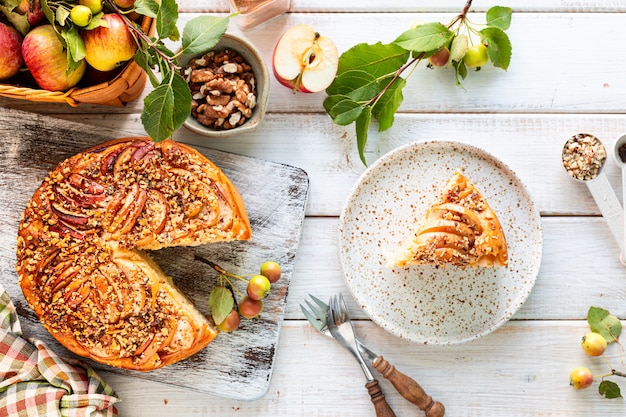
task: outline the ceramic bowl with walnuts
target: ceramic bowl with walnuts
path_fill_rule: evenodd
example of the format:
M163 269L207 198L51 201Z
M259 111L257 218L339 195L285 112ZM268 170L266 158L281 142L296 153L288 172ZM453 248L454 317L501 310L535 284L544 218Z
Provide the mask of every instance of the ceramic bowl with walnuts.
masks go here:
M248 41L235 35L226 33L214 48L192 56L181 56L179 62L185 79L190 86L192 97L192 112L183 125L189 130L203 136L219 138L247 132L257 127L263 121L269 95L270 83L268 69L260 52Z

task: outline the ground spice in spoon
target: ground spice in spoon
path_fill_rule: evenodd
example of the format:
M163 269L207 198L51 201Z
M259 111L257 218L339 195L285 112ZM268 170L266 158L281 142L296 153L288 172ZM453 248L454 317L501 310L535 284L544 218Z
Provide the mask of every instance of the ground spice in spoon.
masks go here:
M626 143L625 143L618 149L618 153L620 160L624 163L626 163Z

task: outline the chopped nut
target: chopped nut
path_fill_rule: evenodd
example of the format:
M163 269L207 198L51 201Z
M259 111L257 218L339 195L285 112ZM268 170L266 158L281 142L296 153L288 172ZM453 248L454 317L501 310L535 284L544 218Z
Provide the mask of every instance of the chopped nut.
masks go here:
M577 134L568 140L563 147L562 156L563 165L569 175L577 179L585 181L593 179L597 177L607 157L606 151L601 141L593 135L585 134Z
M192 94L192 114L201 124L221 130L230 129L243 124L252 115L252 111L256 106L256 80L249 64L244 61L242 56L231 50L223 50L225 51L208 53L201 57L190 61L189 65L181 71L189 84Z

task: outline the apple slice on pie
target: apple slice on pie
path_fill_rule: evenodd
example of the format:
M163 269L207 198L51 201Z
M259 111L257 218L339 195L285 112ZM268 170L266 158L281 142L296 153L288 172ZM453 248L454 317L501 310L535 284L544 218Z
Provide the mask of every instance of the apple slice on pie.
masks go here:
M508 251L504 232L496 215L478 189L458 170L442 191L437 201L429 208L420 222L415 232L389 260L388 266L405 267L409 265L434 265L442 267L449 265L464 267L483 267L508 266Z

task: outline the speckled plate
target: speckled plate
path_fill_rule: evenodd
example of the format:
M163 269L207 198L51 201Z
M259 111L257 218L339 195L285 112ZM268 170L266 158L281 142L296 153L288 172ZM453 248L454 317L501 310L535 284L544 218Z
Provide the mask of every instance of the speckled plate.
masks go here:
M364 172L355 186L340 217L339 232L339 247L341 263L347 283L357 302L375 323L396 336L418 343L455 344L472 340L491 332L509 320L524 302L532 290L540 267L543 243L540 215L525 187L513 171L493 156L477 147L450 141L431 141L405 145L383 156ZM413 232L419 220L458 168L479 188L497 214L505 233L509 252L509 268L436 268L429 266L412 266L406 269L386 267L387 255L395 250Z

